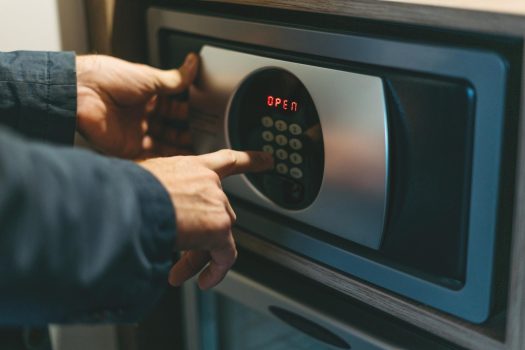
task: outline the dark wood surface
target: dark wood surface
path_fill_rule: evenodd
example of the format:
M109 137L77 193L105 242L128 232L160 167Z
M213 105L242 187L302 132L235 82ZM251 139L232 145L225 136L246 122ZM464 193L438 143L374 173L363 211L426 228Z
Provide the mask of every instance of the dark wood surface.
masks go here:
M402 23L418 24L428 26L466 30L474 30L478 32L523 36L525 29L524 15L500 13L434 6L429 6L413 3L405 3L375 0L326 0L322 1L310 0L205 0L212 2L228 3L268 7L299 11L340 15L370 19L384 20Z
M265 256L307 276L321 281L329 286L365 303L449 340L461 346L472 349L525 349L525 145L524 141L525 129L524 119L525 108L521 108L520 116L514 215L513 219L509 298L506 312L492 318L491 322L484 325L474 325L354 279L318 265L257 238L237 230L236 237L242 246ZM469 1L469 9L461 9L459 0L454 8L436 5L440 0L432 0L435 4L430 6L412 1L407 3L373 0L329 0L325 1L309 0L205 0L215 2L277 8L289 10L338 15L441 28L510 36L523 40L525 36L525 2L507 1L502 3L500 10L493 12L487 9L487 1ZM522 67L520 107L525 104L525 78ZM525 57L521 66L525 68ZM516 6L514 12L511 6Z

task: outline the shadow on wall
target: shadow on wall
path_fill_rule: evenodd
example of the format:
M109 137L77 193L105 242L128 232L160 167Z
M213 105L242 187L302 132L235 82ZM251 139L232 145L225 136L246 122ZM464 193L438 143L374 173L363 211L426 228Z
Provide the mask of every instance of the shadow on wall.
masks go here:
M137 0L115 0L114 20L112 42L113 55L132 61L139 62L147 62L146 32L146 6L145 1Z
M92 52L102 54L108 54L136 62L146 62L146 53L145 10L147 6L144 0L84 0L88 27L90 50ZM67 2L70 0L58 0L61 2Z
M89 50L87 35L86 19L84 5L84 0L56 0L59 20L59 26L62 50L73 51L77 52L79 54L86 54Z

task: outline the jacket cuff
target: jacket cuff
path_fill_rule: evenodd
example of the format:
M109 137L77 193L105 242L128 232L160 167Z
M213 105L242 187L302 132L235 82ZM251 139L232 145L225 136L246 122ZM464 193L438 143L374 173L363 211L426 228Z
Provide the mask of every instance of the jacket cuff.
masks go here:
M97 312L91 321L100 322L137 322L153 309L167 289L169 271L173 265L176 233L176 213L170 197L166 189L153 174L132 162L121 161L122 166L133 183L140 206L140 210L142 218L142 226L140 230L140 239L143 252L148 261L150 266L149 270L150 274L149 278L131 288L122 300L124 308L109 308L101 312Z
M147 258L154 264L158 264L158 268L166 282L167 272L171 266L172 260L171 261L175 246L176 221L175 210L168 192L155 176L148 171L132 162L122 161L122 166L126 167L125 171L132 180L135 187L140 206L142 221L141 235L142 247Z
M18 109L18 119L14 128L28 137L59 144L73 145L76 122L77 90L75 56L74 52L15 52L9 54L11 58L6 82L19 100Z
M130 279L125 287L121 286L115 289L109 288L102 297L98 296L100 302L95 302L91 305L83 305L80 309L70 312L63 318L58 320L58 323L131 323L137 322L148 314L156 306L168 287L168 275L173 263L176 229L175 211L168 193L158 180L149 172L132 162L118 159L111 159L111 166L115 171L125 176L124 181L128 181L133 184L130 190L134 192L134 196L139 206L139 212L135 213L140 216L136 248L134 253L141 265L137 275ZM123 271L136 271L136 261L130 260L121 262L127 266ZM118 276L115 280L120 283L124 276ZM85 298L94 298L89 293Z

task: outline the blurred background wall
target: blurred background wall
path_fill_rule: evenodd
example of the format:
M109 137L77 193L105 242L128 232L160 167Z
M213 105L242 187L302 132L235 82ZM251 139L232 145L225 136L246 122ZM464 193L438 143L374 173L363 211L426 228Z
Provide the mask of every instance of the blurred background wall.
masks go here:
M72 50L82 54L88 52L88 38L85 13L84 0L0 0L0 51L27 50Z
M91 52L90 37L96 38L100 49L101 42L109 44L109 39L102 39L103 33L107 36L111 21L113 1L100 0L0 0L0 51L29 50L54 51L66 50L74 51L80 54ZM86 350L90 349L105 350L118 350L116 327L106 325L104 326L53 326L41 329L30 328L16 329L0 329L0 349L29 350ZM91 18L96 22L92 24L98 28L98 36L89 34L87 14L88 6L91 11ZM101 48L109 53L109 45Z

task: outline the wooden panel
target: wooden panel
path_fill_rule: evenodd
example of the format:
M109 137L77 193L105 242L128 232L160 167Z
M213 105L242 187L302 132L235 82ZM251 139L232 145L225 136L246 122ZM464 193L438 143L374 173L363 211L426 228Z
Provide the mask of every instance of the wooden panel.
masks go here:
M85 0L86 12L88 28L90 49L92 52L102 54L111 54L111 40L113 25L113 17L115 2L115 0Z
M507 0L503 1L485 0L465 0L461 1L455 0L382 0L385 1L389 1L433 6L446 7L457 9L461 9L491 12L512 14L519 15L525 15L525 1L521 0Z
M290 10L339 15L345 15L355 17L431 26L454 29L471 30L488 33L509 34L522 36L525 31L525 24L522 16L478 11L472 11L431 6L426 6L418 4L371 0L333 0L319 1L311 0L307 1L299 0L204 0L206 1L270 7Z
M146 4L141 0L85 0L86 11L88 22L88 29L91 52L99 54L106 54L137 62L145 62L147 54L145 32L145 14Z

